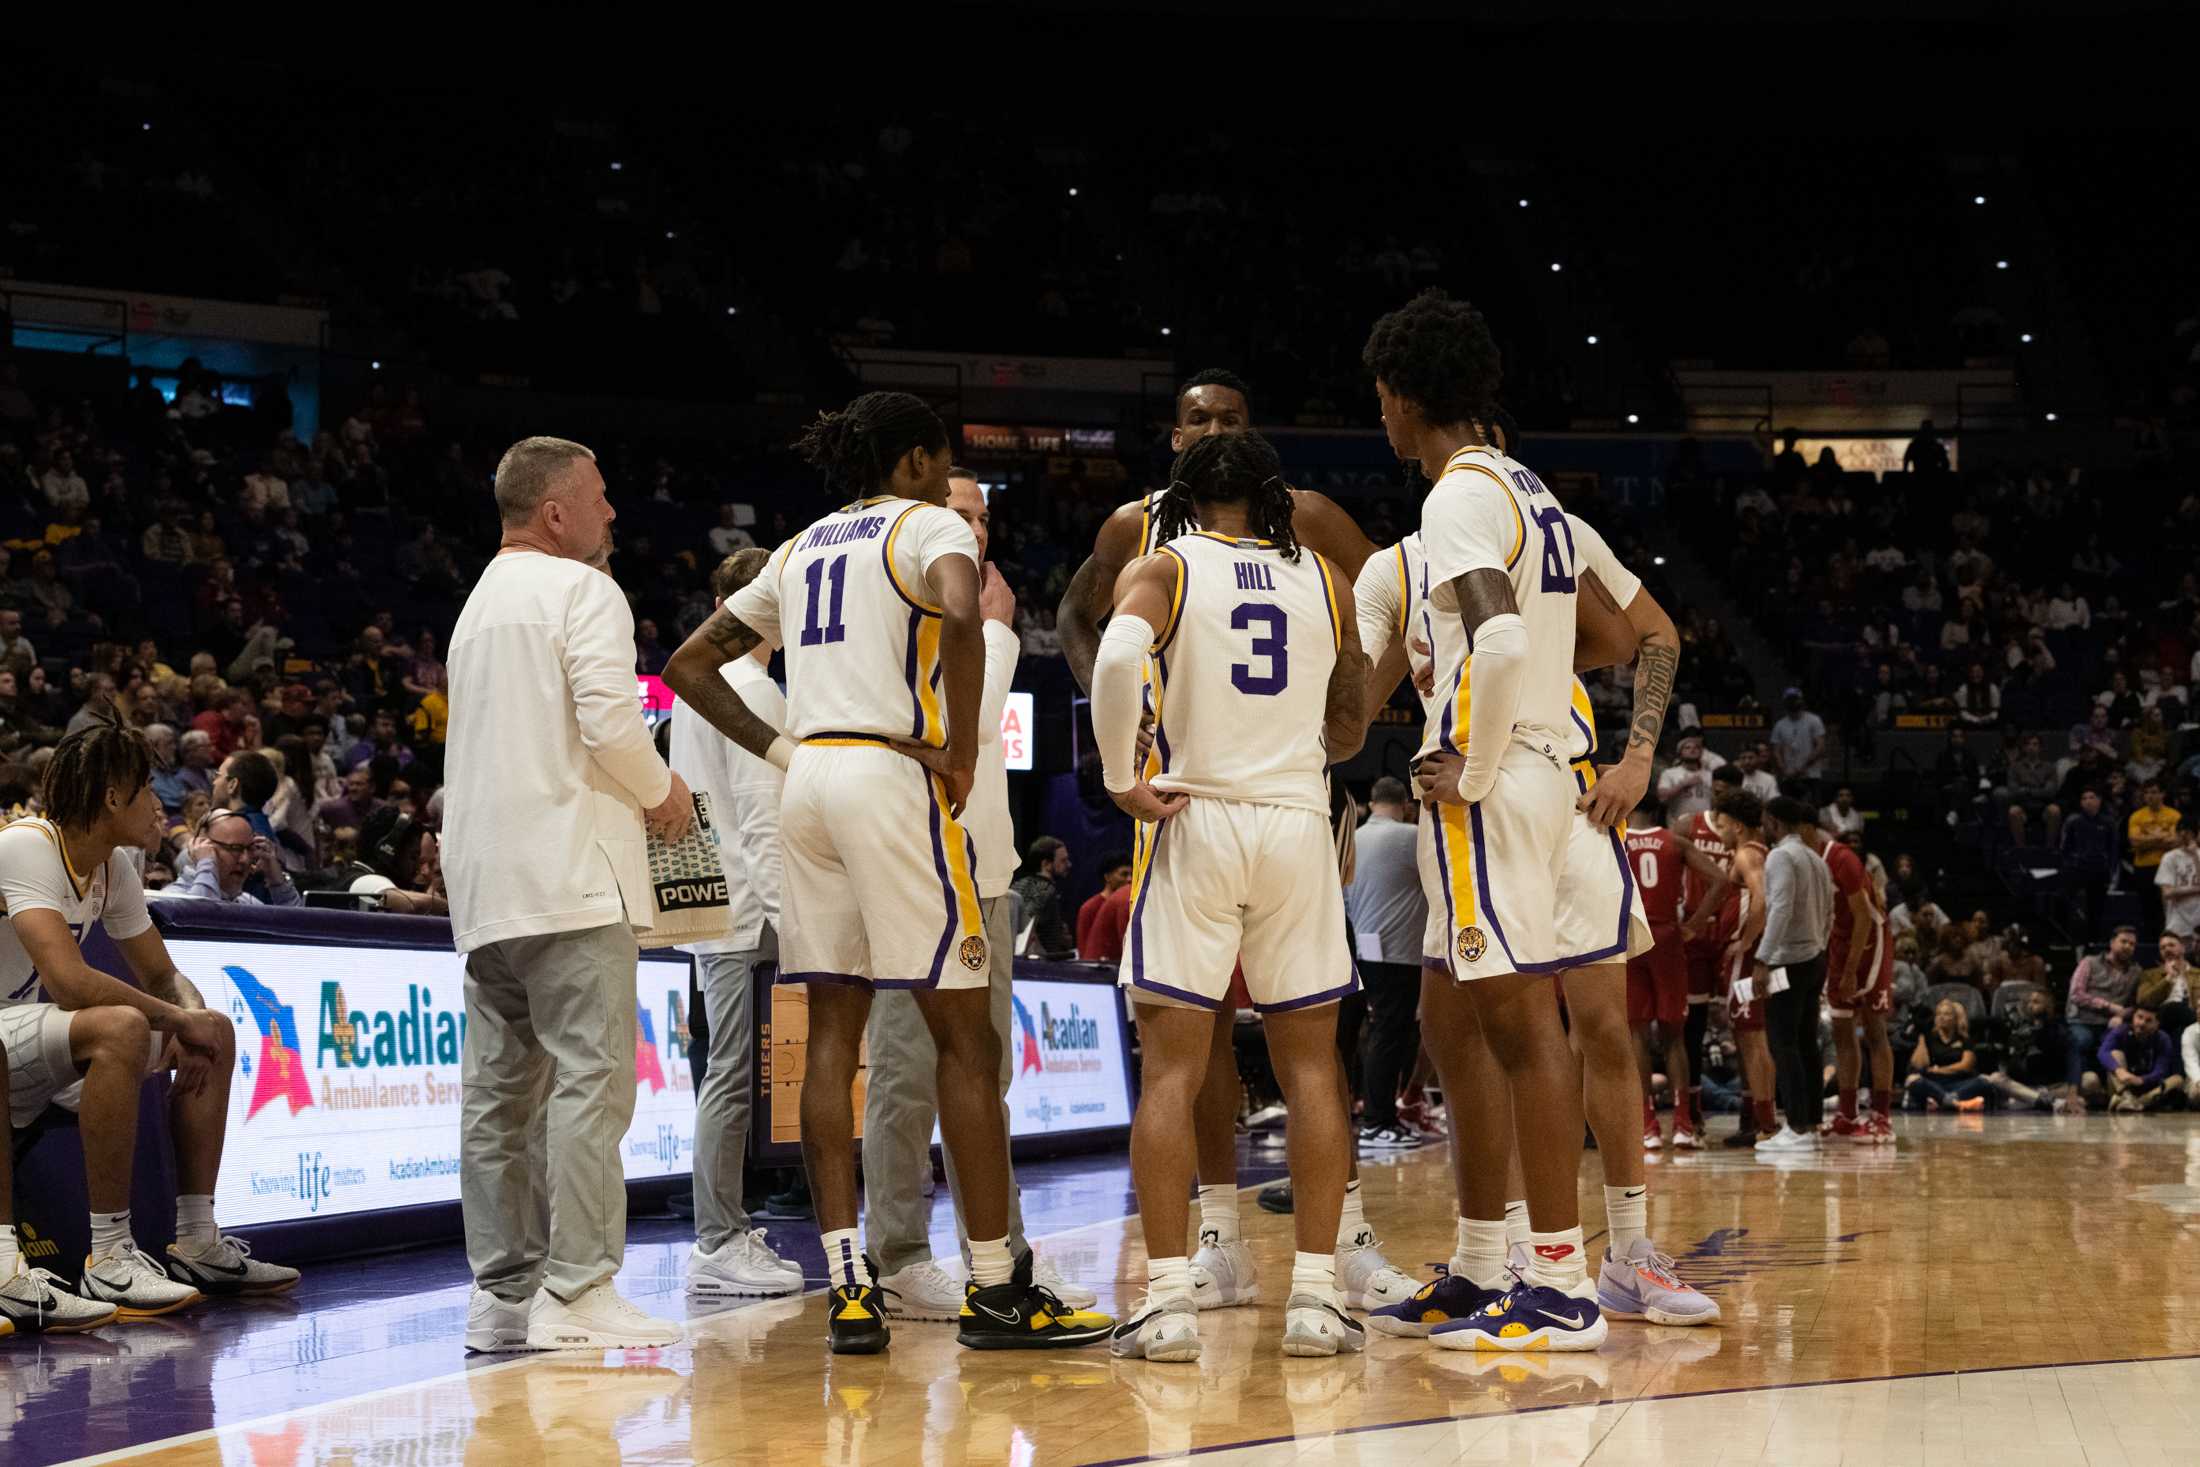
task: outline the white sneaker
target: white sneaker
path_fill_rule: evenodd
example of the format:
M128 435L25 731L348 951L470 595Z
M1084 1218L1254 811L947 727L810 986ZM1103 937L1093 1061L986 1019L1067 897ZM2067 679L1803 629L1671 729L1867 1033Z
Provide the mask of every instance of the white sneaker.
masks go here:
M1283 1354L1304 1357L1324 1357L1363 1351L1366 1335L1364 1328L1326 1300L1309 1293L1294 1293L1288 1299L1286 1309L1286 1328L1282 1344Z
M959 1320L965 1299L964 1283L934 1259L926 1258L877 1280L878 1287L886 1295L885 1306L891 1318L952 1322Z
M1254 1263L1249 1244L1242 1239L1226 1244L1219 1243L1212 1232L1201 1231L1201 1244L1190 1264L1194 1303L1199 1311L1257 1303L1259 1293Z
M734 1238L714 1252L705 1253L698 1244L689 1255L687 1289L690 1294L708 1297L768 1297L801 1291L805 1280L799 1267L780 1257L769 1245L763 1229L752 1229Z
M124 1319L156 1317L170 1313L201 1301L205 1296L194 1286L174 1280L151 1256L133 1244L105 1258L86 1260L80 1293L87 1299L114 1305Z
M1033 1249L1033 1283L1055 1295L1062 1303L1075 1310L1089 1310L1095 1308L1099 1297L1094 1291L1069 1281L1063 1276L1050 1258L1040 1255Z
M528 1343L530 1304L508 1302L488 1291L475 1287L469 1297L467 1325L464 1343L467 1351L477 1353L522 1351L535 1348Z
M1337 1249L1334 1256L1336 1287L1346 1309L1373 1310L1399 1304L1413 1297L1420 1287L1418 1282L1388 1263L1378 1244L1371 1240L1361 1246Z
M1808 1138L1796 1132L1784 1123L1779 1131L1755 1142L1753 1149L1759 1154L1784 1153L1807 1149L1811 1143Z
M1115 1329L1109 1339L1111 1353L1120 1358L1167 1362L1190 1362L1199 1360L1202 1346L1199 1336L1195 1301L1180 1296L1158 1300L1149 1297L1142 1299L1130 1319Z
M648 1348L674 1345L684 1337L680 1325L648 1315L620 1295L608 1280L592 1287L570 1303L559 1300L546 1289L538 1291L528 1307L527 1346L538 1350Z
M218 1235L213 1244L193 1251L180 1242L169 1245L166 1269L172 1278L195 1287L207 1295L260 1295L287 1291L302 1277L298 1270L253 1259L249 1242L226 1235Z
M19 1256L14 1275L0 1282L0 1324L8 1325L7 1333L80 1333L114 1322L119 1314L114 1304L82 1298L48 1270L27 1268Z

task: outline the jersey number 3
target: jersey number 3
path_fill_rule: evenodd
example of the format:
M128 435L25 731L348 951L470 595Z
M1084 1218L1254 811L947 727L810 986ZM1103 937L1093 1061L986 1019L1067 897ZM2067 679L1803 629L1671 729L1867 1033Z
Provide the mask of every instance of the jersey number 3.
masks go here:
M1256 674L1251 663L1234 663L1231 668L1231 682L1242 693L1259 696L1272 696L1283 692L1288 680L1287 617L1283 609L1271 603L1247 602L1236 605L1231 616L1231 628L1242 631L1258 626L1265 627L1267 635L1254 635L1247 650L1252 658L1266 660L1267 671Z
M846 573L846 554L831 559L811 561L804 573L807 596L804 626L800 636L800 645L805 646L842 642L847 630L842 620ZM828 601L824 622L820 622L821 601ZM828 578L830 582L829 597L824 594Z

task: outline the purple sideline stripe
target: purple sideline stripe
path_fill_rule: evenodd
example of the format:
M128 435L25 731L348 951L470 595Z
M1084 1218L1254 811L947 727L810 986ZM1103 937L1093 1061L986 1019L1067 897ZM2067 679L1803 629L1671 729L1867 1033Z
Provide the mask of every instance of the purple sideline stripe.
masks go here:
M1454 941L1453 934L1458 928L1457 914L1452 895L1452 879L1440 811L1432 810L1431 815L1438 821L1432 834L1443 891L1446 914L1445 943L1445 971L1457 976L1456 969L1451 966L1450 955Z

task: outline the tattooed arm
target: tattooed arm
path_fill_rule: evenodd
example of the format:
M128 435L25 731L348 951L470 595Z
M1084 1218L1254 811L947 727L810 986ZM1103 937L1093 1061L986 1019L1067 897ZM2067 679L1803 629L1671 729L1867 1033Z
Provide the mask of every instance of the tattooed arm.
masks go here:
M1677 672L1680 644L1674 623L1639 580L1615 556L1599 532L1578 516L1567 516L1583 573L1578 580L1581 603L1576 618L1591 615L1606 621L1621 619L1629 630L1635 674L1633 708L1626 745L1618 762L1600 768L1598 782L1576 804L1597 825L1614 827L1636 807L1649 787L1653 762Z
M1362 648L1352 585L1332 562L1330 569L1331 583L1336 599L1336 616L1339 640L1336 660L1328 686L1325 713L1325 749L1330 764L1343 763L1361 749L1372 713L1365 705L1369 661Z
M774 741L782 738L777 729L754 713L720 673L722 666L752 651L764 638L735 615L728 605L722 605L672 654L664 673L666 683L707 722L750 753L771 760Z

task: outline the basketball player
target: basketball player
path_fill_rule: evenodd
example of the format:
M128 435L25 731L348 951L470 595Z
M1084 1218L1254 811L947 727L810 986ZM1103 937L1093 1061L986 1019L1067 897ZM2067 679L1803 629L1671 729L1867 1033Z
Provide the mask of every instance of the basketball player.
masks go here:
M1289 1133L1297 1241L1283 1342L1285 1354L1322 1357L1364 1348L1365 1331L1340 1308L1334 1249L1353 1144L1336 1056L1337 1002L1358 989L1347 940L1323 770L1360 746L1366 670L1349 590L1336 566L1296 545L1291 500L1273 447L1254 433L1209 434L1179 454L1157 512L1160 552L1131 563L1118 580L1115 611L1095 660L1093 716L1106 787L1126 814L1155 824L1134 873L1133 909L1121 979L1137 1009L1145 1060L1131 1153L1149 1259L1148 1295L1111 1343L1119 1357L1189 1362L1201 1353L1187 1241L1187 1192L1196 1161L1188 1136L1215 1028L1242 947L1251 1002L1262 1013L1278 1079L1293 1112ZM1159 772L1141 778L1135 742L1150 691Z
M1834 885L1833 915L1827 952L1828 1007L1833 1020L1837 1081L1837 1111L1823 1126L1822 1134L1846 1137L1861 1144L1894 1144L1891 1116L1894 1080L1893 1056L1886 1023L1892 1008L1892 944L1875 886L1856 852L1821 826L1807 826L1804 838L1826 862ZM1872 1108L1868 1120L1857 1117L1857 1098L1863 1058L1858 1041L1860 1026L1871 1056Z
M923 401L905 393L870 393L814 423L797 446L834 486L859 496L778 548L765 568L693 633L666 666L667 683L715 728L787 772L782 805L782 981L807 984L810 1028L801 1114L805 1161L831 1279L827 1339L835 1353L876 1353L889 1343L883 1301L858 1242L851 1092L874 987L911 989L937 1050L941 1132L957 1156L973 1256L958 1339L971 1348L1045 1348L1104 1339L1113 1321L1072 1310L1032 1282L1030 1256L1012 1257L1007 1236L1007 1143L997 1085L999 1043L989 1012L988 946L974 880L974 849L958 819L975 777L983 659L976 538L947 506L950 459L945 428ZM786 650L788 689L787 734L760 720L717 670L763 641Z
M1434 1327L1430 1339L1451 1348L1586 1350L1598 1347L1607 1330L1586 1265L1575 1185L1582 1124L1582 1071L1558 1016L1551 974L1595 985L1594 963L1624 973L1615 960L1649 945L1648 931L1607 831L1603 874L1575 865L1576 821L1593 769L1569 769L1565 756L1572 741L1577 550L1566 515L1532 471L1495 449L1490 425L1500 373L1497 349L1478 310L1432 290L1377 322L1363 359L1374 374L1387 434L1400 457L1438 468L1422 517L1443 709L1417 763L1417 780L1440 825L1434 843L1446 905L1446 952L1469 1000L1464 1006L1506 1075L1531 1221L1529 1272L1486 1310ZM1656 723L1661 725L1671 678L1656 676ZM1466 696L1467 647L1473 647L1474 695Z
M1693 874L1705 885L1707 902L1721 903L1730 880L1722 867L1663 824L1663 809L1655 795L1646 791L1625 834L1625 847L1650 923L1654 944L1650 952L1629 959L1627 967L1628 1019L1637 1039L1643 1086L1643 1149L1656 1151L1664 1144L1650 1088L1659 1050L1653 1043L1652 1025L1656 1024L1675 1101L1674 1147L1695 1150L1699 1145L1689 1104L1691 1073L1686 1029L1690 1006L1689 977L1679 916L1684 874Z
M139 847L157 812L150 749L139 732L102 720L62 739L42 777L41 800L47 816L16 821L0 831L0 1046L6 1050L12 1125L26 1128L50 1103L79 1114L93 1237L76 1296L41 1279L55 1318L86 1328L112 1317L141 1318L172 1313L210 1294L264 1294L288 1290L299 1272L253 1258L245 1245L221 1233L212 1214L235 1070L235 1027L180 974L150 919L138 870L124 850ZM172 1071L171 1122L178 1176L176 1239L161 1261L138 1249L131 1232L130 1182L142 1083L155 1069ZM80 941L93 921L101 922L138 982L135 986L88 966ZM5 1313L22 1329L10 1288Z
M1701 1079L1705 1064L1712 1005L1726 998L1722 962L1723 941L1715 930L1725 902L1711 900L1710 887L1692 865L1683 873L1682 910L1683 953L1688 973L1689 1010L1685 1035L1690 1081L1687 1091L1688 1141L1684 1144L1676 1121L1675 1147L1699 1148L1706 1131L1701 1099ZM1709 806L1691 812L1678 828L1680 836L1712 861L1723 875L1730 873L1732 851L1716 829ZM1710 774L1713 797L1721 790L1741 787L1741 771L1731 764L1722 764Z
M1201 1309L1253 1303L1258 1294L1252 1252L1242 1235L1236 1179L1236 1122L1241 1093L1231 1023L1214 1025L1205 1076L1195 1108L1202 1243L1192 1266L1196 1293ZM1073 577L1058 611L1057 624L1073 677L1089 695L1100 630L1124 565L1157 549L1159 492L1120 505L1101 526L1091 555ZM1410 1296L1414 1281L1389 1264L1364 1216L1354 1155L1337 1245L1341 1286L1351 1307L1379 1307ZM1207 369L1190 376L1179 391L1169 446L1178 455L1209 435L1251 431L1250 392L1242 379L1227 370ZM1289 490L1295 543L1323 557L1349 579L1358 575L1374 549L1346 512L1318 491ZM1232 987L1226 1006L1232 1014L1250 1002L1241 983ZM1137 831L1133 864L1142 859L1149 830Z
M1750 966L1765 923L1763 872L1767 847L1761 832L1762 806L1755 796L1740 788L1720 789L1711 817L1730 853L1732 884L1722 908L1717 932L1723 938L1722 967L1729 1012L1752 1108L1741 1117L1736 1135L1749 1140L1728 1139L1731 1146L1751 1145L1776 1133L1774 1068L1765 1032L1764 995L1756 992Z

